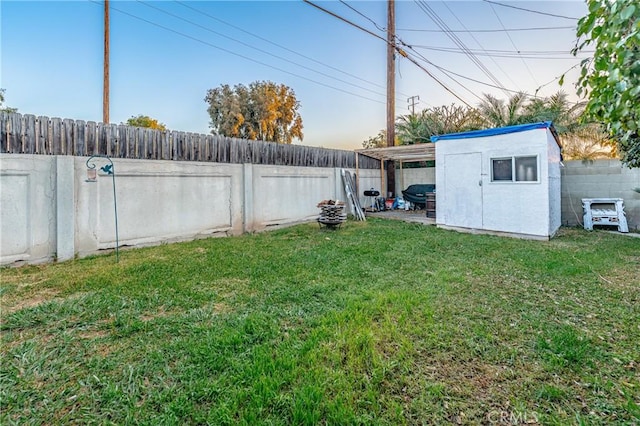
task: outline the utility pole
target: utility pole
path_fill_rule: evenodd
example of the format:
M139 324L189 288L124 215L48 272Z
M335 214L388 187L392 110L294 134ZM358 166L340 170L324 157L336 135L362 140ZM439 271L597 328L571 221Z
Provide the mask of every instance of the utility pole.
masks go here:
M407 101L409 103L409 107L408 107L411 112L411 115L415 115L415 105L416 105L418 100L420 99L418 95L416 95L408 98Z
M387 44L387 146L391 147L395 145L395 49L395 0L388 0ZM395 166L394 161L390 160L387 165L387 192L391 192L395 193Z
M109 46L109 0L104 0L104 57L103 80L103 123L109 123L109 88L110 84L109 79L109 59L110 55Z

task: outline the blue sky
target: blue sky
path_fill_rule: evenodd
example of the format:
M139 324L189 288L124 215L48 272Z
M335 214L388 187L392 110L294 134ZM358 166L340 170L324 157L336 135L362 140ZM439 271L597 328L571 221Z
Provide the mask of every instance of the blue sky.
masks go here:
M209 132L207 106L203 99L208 88L267 79L291 87L301 103L305 139L293 143L344 149L360 148L364 140L386 127L386 43L301 1L111 1L111 122L120 123L137 114L151 115L172 129L204 133ZM537 94L547 96L561 88L553 80L581 61L568 53L575 44L575 19L586 14L586 5L580 1L525 1L497 2L559 16L542 15L483 1L451 1L447 2L396 0L396 26L399 39L411 47L407 52L468 104L476 105L483 92L506 98L505 91L469 79L533 94L542 85ZM6 104L24 113L97 121L102 119L103 6L101 1L0 1L1 26L0 87L6 89ZM416 109L461 102L406 58L399 58L396 65L396 114L408 114L407 97L416 95L421 97ZM386 24L386 1L324 1L317 4L383 37ZM492 30L480 32L455 32L459 40L476 54L474 63L435 23L429 12L452 30ZM577 67L567 73L564 89L576 101L573 84L580 72ZM435 65L458 74L447 76ZM550 28L554 29L517 31L511 29Z

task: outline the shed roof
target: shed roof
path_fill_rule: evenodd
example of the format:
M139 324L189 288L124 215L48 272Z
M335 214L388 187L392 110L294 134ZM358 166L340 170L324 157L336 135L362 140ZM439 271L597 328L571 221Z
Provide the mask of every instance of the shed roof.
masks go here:
M431 136L431 142L435 142L444 140L463 139L467 139L492 136L526 131L543 128L549 128L558 143L558 139L556 131L551 121L545 121L543 122L532 123L495 128L448 134Z
M435 160L435 142L444 140L467 139L514 133L544 128L548 128L554 136L556 143L561 147L557 133L551 121L541 122L472 131L431 136L431 143L426 143L378 148L370 148L355 150L356 152L382 161L389 160L405 162Z
M435 144L431 143L420 143L422 144L404 145L380 148L371 148L355 150L358 153L380 160L389 160L405 162L414 161L420 161L435 160Z

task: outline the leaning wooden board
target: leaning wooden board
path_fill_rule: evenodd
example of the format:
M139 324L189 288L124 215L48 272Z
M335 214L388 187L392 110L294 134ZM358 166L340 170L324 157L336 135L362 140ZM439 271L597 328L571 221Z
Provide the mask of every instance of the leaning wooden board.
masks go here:
M358 220L364 221L366 218L359 201L357 194L357 190L355 186L355 181L352 175L348 170L342 169L341 173L347 196L351 203L354 216Z

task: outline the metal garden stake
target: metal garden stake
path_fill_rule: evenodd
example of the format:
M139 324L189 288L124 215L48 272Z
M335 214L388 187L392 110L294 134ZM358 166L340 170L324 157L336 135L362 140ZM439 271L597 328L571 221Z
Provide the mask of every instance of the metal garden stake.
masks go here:
M97 174L96 165L91 161L95 158L102 158L110 162L99 169L107 175L111 175L112 179L113 189L114 211L115 221L115 231L116 245L115 249L116 255L116 264L119 260L119 249L118 226L117 206L117 202L115 180L115 172L113 163L110 157L105 155L92 155L86 160L87 172L87 177L86 182L97 182Z

